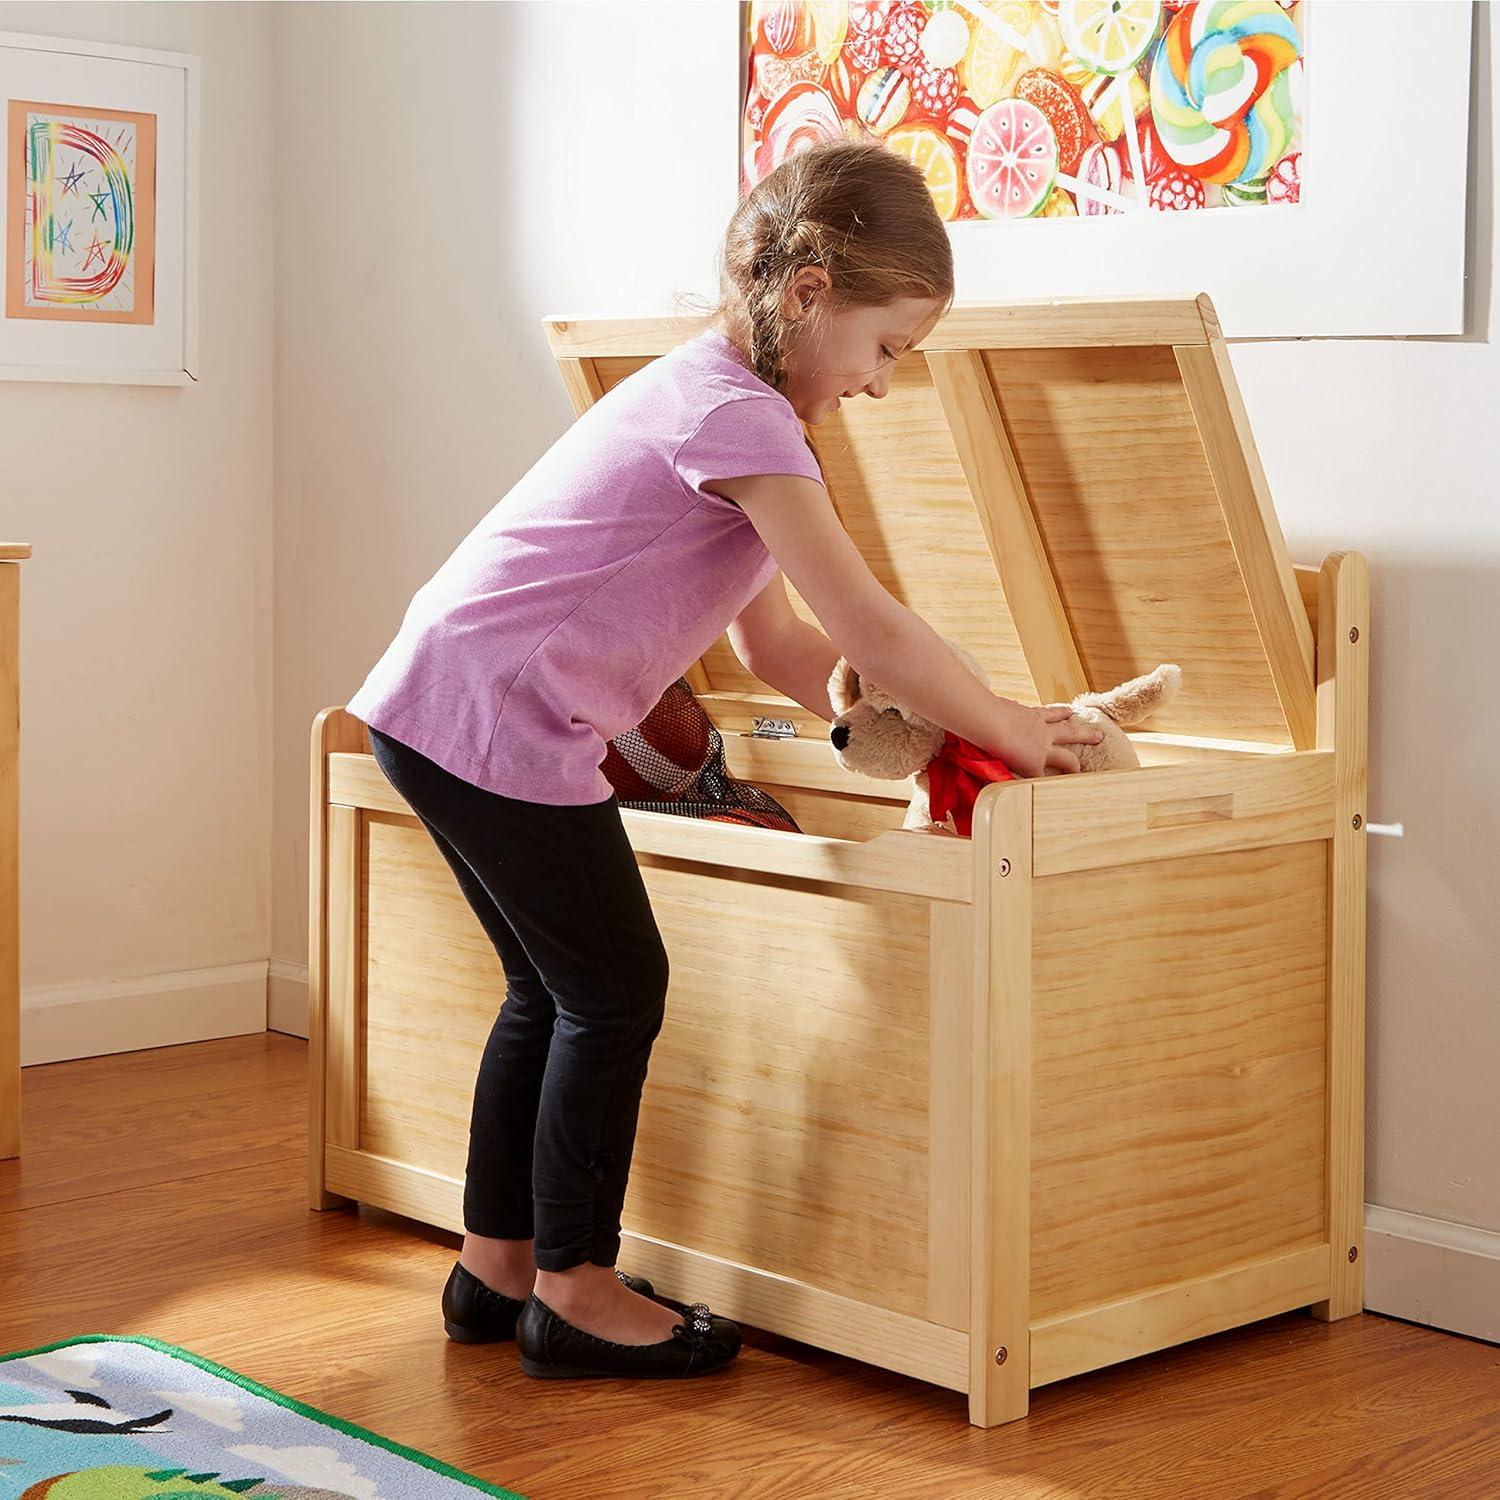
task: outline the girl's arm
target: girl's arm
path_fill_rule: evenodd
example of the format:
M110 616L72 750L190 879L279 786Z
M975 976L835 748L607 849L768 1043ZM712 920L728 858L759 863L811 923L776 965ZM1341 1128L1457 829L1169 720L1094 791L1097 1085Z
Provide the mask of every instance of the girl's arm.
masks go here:
M754 675L826 720L835 717L826 687L840 652L823 633L797 616L787 595L784 574L779 571L729 627L729 640L739 660Z
M1100 735L1062 707L1037 708L996 696L966 668L927 623L892 596L873 575L839 521L823 485L796 475L753 475L703 484L741 506L787 577L853 666L918 714L996 754L1022 776L1039 776L1048 767L1077 772L1078 760L1066 745L1098 742Z

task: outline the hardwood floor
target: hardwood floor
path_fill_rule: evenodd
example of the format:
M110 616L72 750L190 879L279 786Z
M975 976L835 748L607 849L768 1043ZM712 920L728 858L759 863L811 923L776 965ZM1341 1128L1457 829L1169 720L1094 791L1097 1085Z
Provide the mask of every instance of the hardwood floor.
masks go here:
M437 1298L458 1246L457 1237L372 1208L313 1214L305 1202L306 1043L273 1033L27 1068L23 1074L23 1158L0 1163L0 1352L90 1332L145 1333L183 1346L304 1401L539 1500L664 1496L739 1497L1169 1497L1500 1496L1500 1348L1369 1314L1327 1326L1300 1312L1037 1390L1025 1420L985 1432L968 1426L964 1397L753 1330L728 1372L689 1382L540 1382L520 1373L512 1344L460 1347L443 1334Z

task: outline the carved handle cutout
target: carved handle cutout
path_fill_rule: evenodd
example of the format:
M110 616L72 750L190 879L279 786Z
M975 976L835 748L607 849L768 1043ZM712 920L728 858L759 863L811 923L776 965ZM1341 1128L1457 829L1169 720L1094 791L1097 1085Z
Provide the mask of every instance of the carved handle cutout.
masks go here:
M1147 825L1149 829L1166 828L1229 820L1233 819L1233 793L1168 801L1147 803Z

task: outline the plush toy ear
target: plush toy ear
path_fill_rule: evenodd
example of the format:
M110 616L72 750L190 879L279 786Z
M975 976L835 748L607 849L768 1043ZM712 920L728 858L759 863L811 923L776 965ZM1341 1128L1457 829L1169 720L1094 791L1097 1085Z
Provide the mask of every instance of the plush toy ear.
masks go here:
M846 713L860 700L861 685L858 673L846 658L840 657L829 679L828 690L831 706L837 716Z

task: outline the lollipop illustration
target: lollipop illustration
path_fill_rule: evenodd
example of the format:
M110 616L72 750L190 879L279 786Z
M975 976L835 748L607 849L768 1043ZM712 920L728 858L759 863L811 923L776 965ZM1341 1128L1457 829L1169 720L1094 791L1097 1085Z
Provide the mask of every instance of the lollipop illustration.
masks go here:
M1262 183L1291 144L1296 121L1288 70L1302 57L1297 25L1276 0L1203 0L1186 5L1173 17L1151 65L1150 92L1152 122L1170 160L1204 182L1226 184Z

